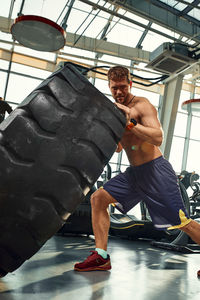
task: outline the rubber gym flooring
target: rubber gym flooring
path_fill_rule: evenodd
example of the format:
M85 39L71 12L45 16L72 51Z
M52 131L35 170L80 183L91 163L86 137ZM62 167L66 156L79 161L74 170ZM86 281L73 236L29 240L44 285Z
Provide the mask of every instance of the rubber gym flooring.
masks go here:
M65 236L55 235L31 259L27 261L17 270L0 279L0 300L41 300L45 299L52 300L127 300L180 300L184 299L200 300L200 279L197 278L196 273L200 266L200 254L183 254L152 247L149 241L138 240L136 241L114 237L110 237L109 242L109 252L111 256L112 266L112 271L97 271L80 273L73 270L73 264L88 256L89 252L94 246L94 241L93 236Z

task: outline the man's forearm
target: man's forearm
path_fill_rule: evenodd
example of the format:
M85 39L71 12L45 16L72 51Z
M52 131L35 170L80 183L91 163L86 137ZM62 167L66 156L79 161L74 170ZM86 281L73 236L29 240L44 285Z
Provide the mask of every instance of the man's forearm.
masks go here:
M138 125L134 127L131 130L131 132L135 134L136 136L145 141L156 146L160 146L162 144L163 138L163 131L159 128L160 129L156 128L146 127L140 124L136 124Z

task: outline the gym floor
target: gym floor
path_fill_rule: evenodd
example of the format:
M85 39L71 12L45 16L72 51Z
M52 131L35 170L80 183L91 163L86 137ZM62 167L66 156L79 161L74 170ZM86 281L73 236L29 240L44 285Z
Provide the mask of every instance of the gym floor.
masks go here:
M40 251L27 261L18 269L0 280L0 300L36 300L40 299L57 300L116 300L120 299L129 300L180 300L184 299L200 300L200 279L197 278L197 270L200 269L200 254L183 254L152 247L149 241L140 240L136 241L113 237L109 237L109 252L111 256L112 266L112 271L76 272L73 269L73 264L87 257L90 249L94 250L94 241L93 236L62 236L56 235L51 238L43 247Z

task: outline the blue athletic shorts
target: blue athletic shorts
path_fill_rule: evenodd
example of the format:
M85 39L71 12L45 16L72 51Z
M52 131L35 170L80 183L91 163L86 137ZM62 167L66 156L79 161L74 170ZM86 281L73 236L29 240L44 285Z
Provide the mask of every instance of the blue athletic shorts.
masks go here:
M139 166L131 166L127 168L125 172L114 177L104 184L104 189L118 202L114 204L118 210L125 214L137 204L143 200L146 205L154 226L158 229L169 229L180 228L188 224L191 220L188 215L185 208L178 183L176 175L170 163L162 156L161 156L152 161Z

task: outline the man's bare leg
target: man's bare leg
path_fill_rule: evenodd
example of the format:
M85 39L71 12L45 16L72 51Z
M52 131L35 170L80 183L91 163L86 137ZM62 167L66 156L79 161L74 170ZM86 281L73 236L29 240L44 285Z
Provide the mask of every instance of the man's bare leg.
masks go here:
M193 220L190 223L180 229L183 231L195 242L200 245L200 224L197 222ZM197 276L200 277L200 270L197 271Z
M193 220L190 223L185 226L181 228L180 229L186 233L193 241L200 245L200 224L197 222Z
M107 193L104 189L100 189L94 192L91 197L92 215L92 220L93 232L95 236L96 247L94 251L90 251L93 253L87 257L83 262L77 263L73 266L75 271L92 271L101 270L106 271L111 269L111 263L109 254L107 254L108 233L110 225L110 219L108 209L109 204L116 202L108 192Z
M110 224L110 219L108 209L109 204L116 202L116 200L106 191L102 188L93 193L91 197L92 215L92 222L93 232L95 237L96 247L102 249L106 251L107 249L108 235Z

